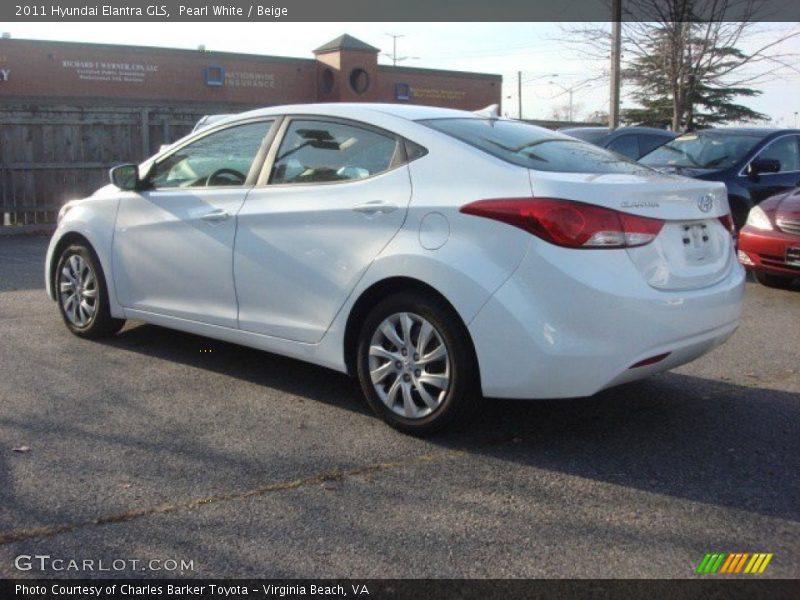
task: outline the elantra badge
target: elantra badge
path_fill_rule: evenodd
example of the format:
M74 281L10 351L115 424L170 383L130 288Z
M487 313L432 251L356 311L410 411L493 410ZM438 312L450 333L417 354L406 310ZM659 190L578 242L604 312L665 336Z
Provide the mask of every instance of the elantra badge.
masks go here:
M714 203L714 196L711 192L698 198L697 203L698 207L702 212L706 213L710 211L713 207Z

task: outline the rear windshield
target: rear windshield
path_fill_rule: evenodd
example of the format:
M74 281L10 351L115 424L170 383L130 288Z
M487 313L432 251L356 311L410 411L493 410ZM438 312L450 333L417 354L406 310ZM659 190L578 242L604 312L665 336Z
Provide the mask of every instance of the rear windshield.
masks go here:
M517 121L473 118L423 119L421 123L469 144L483 151L513 164L540 171L587 173L651 173L651 170L621 156L566 135Z
M663 145L640 159L643 164L655 167L669 167L667 166L694 168L725 169L733 166L740 160L764 137L752 134L719 134L712 132L698 134L694 133L684 134Z

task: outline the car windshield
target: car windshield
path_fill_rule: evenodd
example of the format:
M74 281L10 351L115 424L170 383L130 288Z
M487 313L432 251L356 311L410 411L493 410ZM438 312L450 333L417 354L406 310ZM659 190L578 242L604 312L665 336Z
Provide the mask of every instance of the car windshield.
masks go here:
M539 171L586 173L650 173L649 169L616 154L563 134L517 121L473 118L421 120L420 123L467 143L487 153L511 163Z
M680 136L661 146L640 159L640 163L653 167L665 167L669 166L693 168L724 169L731 167L741 160L760 140L761 136L750 134L716 134L709 132L687 134Z

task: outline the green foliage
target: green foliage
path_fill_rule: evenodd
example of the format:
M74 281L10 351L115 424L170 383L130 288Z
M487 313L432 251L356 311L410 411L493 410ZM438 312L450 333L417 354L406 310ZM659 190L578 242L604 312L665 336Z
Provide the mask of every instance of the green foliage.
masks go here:
M702 34L702 25L687 23L665 23L651 28L649 39L637 40L639 50L623 72L626 81L636 87L632 95L640 106L622 111L622 121L631 124L644 124L659 127L673 127L678 130L701 128L736 121L749 122L763 120L766 116L736 102L737 98L758 96L760 91L740 85L734 86L726 84L727 75L747 62L748 56L733 46L715 45L715 41Z

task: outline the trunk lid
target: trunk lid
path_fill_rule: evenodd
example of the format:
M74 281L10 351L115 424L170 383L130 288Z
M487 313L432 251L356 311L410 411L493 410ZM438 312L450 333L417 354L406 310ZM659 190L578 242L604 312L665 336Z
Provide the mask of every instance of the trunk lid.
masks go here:
M726 189L723 183L704 181L655 172L644 174L597 174L553 173L530 170L533 197L559 198L593 204L632 214L663 220L665 224L655 240L644 246L625 249L631 260L650 286L664 290L684 290L709 286L723 279L729 272L732 264L733 244L729 233L719 218L729 213Z

